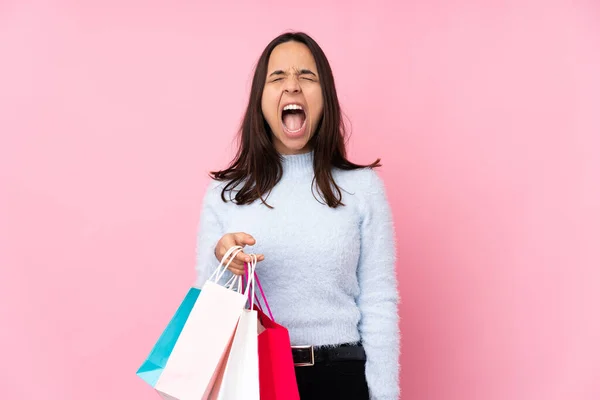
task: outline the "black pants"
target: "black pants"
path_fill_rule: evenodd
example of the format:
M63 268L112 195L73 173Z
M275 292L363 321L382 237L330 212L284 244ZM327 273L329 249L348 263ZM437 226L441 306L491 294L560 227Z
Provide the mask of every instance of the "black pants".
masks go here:
M295 371L301 400L330 400L334 399L355 400L369 400L368 388L365 375L365 361L341 361L339 362L328 362L318 363L313 366L301 367L296 367Z

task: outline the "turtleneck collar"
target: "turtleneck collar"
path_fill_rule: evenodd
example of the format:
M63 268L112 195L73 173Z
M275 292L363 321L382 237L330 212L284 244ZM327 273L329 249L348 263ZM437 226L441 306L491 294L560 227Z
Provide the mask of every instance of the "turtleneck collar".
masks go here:
M297 176L309 175L312 177L314 173L313 165L314 155L313 151L309 151L311 152L300 154L292 155L288 155L282 154L282 163L284 174L288 175L286 174Z

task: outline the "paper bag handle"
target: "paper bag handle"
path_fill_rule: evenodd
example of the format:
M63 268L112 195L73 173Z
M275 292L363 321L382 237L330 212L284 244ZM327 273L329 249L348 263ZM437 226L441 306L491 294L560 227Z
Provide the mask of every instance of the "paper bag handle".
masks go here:
M263 289L259 279L258 275L255 270L256 266L254 266L254 272L252 280L252 289L253 287L252 295L253 295L251 308L253 308L254 302L255 299L258 307L262 312L263 308L261 303L257 296L254 292L254 281L258 285L261 295L270 317L272 321L275 321L271 310L267 300ZM248 268L246 268L246 272L244 277L247 279L248 272ZM246 262L245 266L248 267L248 265Z
M218 283L237 255L239 253L243 250L243 246L232 246L225 254L221 260L220 264L209 278L209 281L215 278L213 282ZM225 266L224 265L225 261L229 258L229 260ZM216 274L216 279L215 277Z

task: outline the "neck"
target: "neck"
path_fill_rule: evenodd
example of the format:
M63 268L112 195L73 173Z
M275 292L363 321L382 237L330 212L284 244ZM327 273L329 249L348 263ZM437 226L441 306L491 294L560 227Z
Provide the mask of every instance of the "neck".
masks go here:
M298 176L313 176L314 172L313 165L314 155L312 151L307 152L298 154L281 154L282 164L285 175Z

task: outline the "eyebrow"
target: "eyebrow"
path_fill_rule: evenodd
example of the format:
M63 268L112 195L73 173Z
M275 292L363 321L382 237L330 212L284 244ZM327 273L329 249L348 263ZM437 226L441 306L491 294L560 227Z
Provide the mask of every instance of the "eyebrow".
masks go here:
M301 69L298 74L301 75L311 75L316 77L316 74L312 71L308 69ZM269 75L269 77L276 75L285 75L285 72L281 70L276 70Z
M316 77L316 74L310 70L308 69L301 69L299 72L300 75L306 75L304 74L312 75Z

